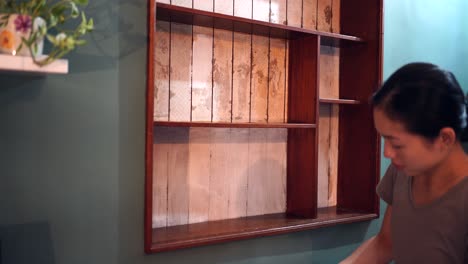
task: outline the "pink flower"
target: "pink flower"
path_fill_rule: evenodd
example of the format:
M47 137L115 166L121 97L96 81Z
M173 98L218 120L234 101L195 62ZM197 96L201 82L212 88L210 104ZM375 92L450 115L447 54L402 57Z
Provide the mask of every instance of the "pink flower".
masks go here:
M32 26L31 19L29 16L25 15L18 15L16 19L14 21L16 31L19 31L23 33L27 33L27 32L31 27Z

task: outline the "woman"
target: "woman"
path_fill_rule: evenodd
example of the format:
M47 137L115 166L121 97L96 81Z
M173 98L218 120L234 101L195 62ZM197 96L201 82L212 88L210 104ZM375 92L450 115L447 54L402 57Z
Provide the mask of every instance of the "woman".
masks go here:
M364 243L342 263L386 263L394 259L397 264L414 263L468 263L468 156L464 151L460 142L467 137L467 104L464 94L453 74L432 64L424 63L413 63L404 66L395 72L373 96L372 101L375 127L384 139L384 154L392 163L377 187L377 194L388 204L380 232Z

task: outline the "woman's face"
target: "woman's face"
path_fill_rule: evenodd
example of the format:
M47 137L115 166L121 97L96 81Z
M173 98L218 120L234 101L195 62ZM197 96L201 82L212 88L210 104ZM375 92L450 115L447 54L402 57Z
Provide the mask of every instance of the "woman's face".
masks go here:
M390 159L396 168L402 171L409 176L416 176L426 172L440 163L446 155L445 148L441 147L441 143L439 138L433 141L428 140L424 137L408 132L402 123L389 119L385 113L380 108L375 108L373 112L375 125L376 129L384 139L384 156Z

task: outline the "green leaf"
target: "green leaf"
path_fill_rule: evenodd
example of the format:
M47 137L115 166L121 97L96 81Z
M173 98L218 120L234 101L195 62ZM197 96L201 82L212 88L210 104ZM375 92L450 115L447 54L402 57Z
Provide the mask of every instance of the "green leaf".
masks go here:
M79 15L79 11L75 3L71 2L71 17L73 18L77 18Z

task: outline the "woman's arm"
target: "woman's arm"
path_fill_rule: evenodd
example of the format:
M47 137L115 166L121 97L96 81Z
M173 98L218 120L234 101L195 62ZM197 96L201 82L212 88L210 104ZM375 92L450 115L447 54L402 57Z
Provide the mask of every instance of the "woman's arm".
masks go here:
M365 242L358 248L347 258L340 263L342 264L351 264L356 263L363 264L370 263L374 264L383 263L387 263L392 260L392 247L391 234L390 221L392 212L392 208L389 204L386 210L380 232L375 236L371 238Z

